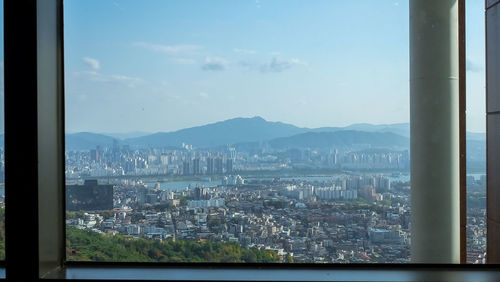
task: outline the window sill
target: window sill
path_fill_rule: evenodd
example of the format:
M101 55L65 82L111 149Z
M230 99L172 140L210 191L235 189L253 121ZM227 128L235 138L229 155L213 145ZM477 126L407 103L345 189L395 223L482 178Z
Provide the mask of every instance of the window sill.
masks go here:
M497 281L500 276L500 269L492 267L450 266L438 267L434 266L424 267L407 265L409 266L379 267L335 267L335 269L273 269L199 268L176 267L178 268L127 266L67 266L62 275L67 279L134 280L138 279L157 280L193 280L216 281L319 281Z

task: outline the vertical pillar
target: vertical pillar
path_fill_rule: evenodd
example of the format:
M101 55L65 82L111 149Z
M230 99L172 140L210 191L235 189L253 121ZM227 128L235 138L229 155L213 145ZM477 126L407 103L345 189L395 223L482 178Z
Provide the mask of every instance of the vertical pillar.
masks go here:
M63 0L37 0L37 81L37 89L38 97L37 101L38 113L37 117L38 131L38 210L39 274L41 278L58 278L59 272L65 258L65 211L64 207L65 191L64 158L65 154L64 135L64 125L63 36L63 22L62 18Z
M487 258L487 263L496 264L500 264L500 160L500 82L499 78L500 74L500 0L488 0L486 3L486 95L487 103L486 107L487 115Z
M62 27L62 0L28 0L26 1L4 1L5 101L6 194L5 198L6 204L6 279L16 281L29 281L41 278L61 278L61 269L65 254L64 213L64 126Z
M6 163L5 174L5 203L6 277L10 280L28 281L38 278L38 197L38 181L37 110L37 43L36 0L29 1L4 1L4 31L5 121L5 159Z
M459 104L459 53L458 0L410 0L410 104L411 150L412 213L411 230L412 234L411 249L412 263L460 263L460 196Z

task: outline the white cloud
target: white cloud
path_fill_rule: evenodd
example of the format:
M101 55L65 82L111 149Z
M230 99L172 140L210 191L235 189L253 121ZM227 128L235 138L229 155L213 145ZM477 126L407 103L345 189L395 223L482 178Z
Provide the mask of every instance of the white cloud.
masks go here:
M92 81L99 82L103 82L108 81L104 75L95 71L84 71L80 72L75 72L76 77L84 78Z
M201 98L206 99L209 97L209 94L205 92L200 92L199 94Z
M135 42L134 41L133 46L144 48L152 51L165 53L169 54L173 54L185 52L191 52L196 51L202 48L202 46L196 45L187 44L177 45L165 45L157 44L146 42Z
M111 75L110 77L112 81L122 82L123 83L130 87L134 87L138 84L140 84L144 82L144 80L140 78L136 77L132 77L123 75Z
M248 54L254 54L258 53L254 50L246 49L235 48L234 47L233 52L237 53Z
M93 69L96 70L100 69L100 64L99 60L98 60L94 58L89 57L85 57L81 59L89 66Z
M111 75L104 74L94 71L84 71L75 73L76 76L84 78L94 82L98 82L119 83L125 85L129 87L134 87L145 82L142 78L128 76L115 74Z
M116 2L112 2L112 5L117 9L121 11L122 11L124 10L122 6L117 2L115 1Z
M470 59L472 58L467 58L466 61L466 71L473 72L479 72L484 71L484 65L475 61L476 60Z
M248 69L253 70L259 71L263 73L268 73L273 72L275 73L284 71L292 68L297 66L308 67L308 62L304 61L297 58L283 59L278 56L274 56L271 61L266 63L258 62L254 60L245 60L239 61L237 65Z
M211 71L220 71L224 70L228 67L229 63L228 61L222 58L216 57L206 57L205 60L204 64L202 66L202 70Z
M282 72L291 68L295 66L307 66L307 63L303 61L296 58L294 58L286 60L281 59L277 57L274 57L271 61L271 62L261 65L260 70L263 72Z

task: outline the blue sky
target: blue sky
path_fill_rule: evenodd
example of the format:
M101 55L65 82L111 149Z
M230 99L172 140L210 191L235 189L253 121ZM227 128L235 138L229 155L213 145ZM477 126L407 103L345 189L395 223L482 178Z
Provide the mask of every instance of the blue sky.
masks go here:
M208 1L181 0L122 0L65 0L65 14L66 127L68 132L89 131L96 132L169 131L237 117L261 116L268 120L285 122L306 127L341 126L363 122L379 124L409 122L408 1L384 0L351 1L347 0L215 0ZM469 26L468 35L468 129L472 131L484 131L484 2L471 0L467 6Z

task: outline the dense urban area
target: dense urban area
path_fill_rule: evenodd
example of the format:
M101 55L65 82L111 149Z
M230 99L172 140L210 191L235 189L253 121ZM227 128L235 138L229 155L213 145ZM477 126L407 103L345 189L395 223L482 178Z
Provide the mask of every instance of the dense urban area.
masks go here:
M410 202L409 155L407 150L359 148L348 147L324 150L302 149L275 150L263 146L246 150L228 146L208 150L194 148L186 143L179 149L169 148L134 149L114 142L112 146L87 150L69 150L66 154L67 204L67 224L70 235L87 230L89 237L126 242L126 238L167 245L181 242L195 244L220 244L219 249L231 246L254 251L257 257L273 258L272 260L212 257L198 253L193 261L193 251L184 257L157 250L141 257L92 256L81 242L70 239L67 251L70 260L174 261L235 262L353 263L406 263L410 261ZM484 263L486 247L485 227L485 175L470 175L467 180L469 189L467 227L468 263Z
M100 143L94 140L103 140L103 136L77 134L80 140L68 135L66 139L66 248L68 260L83 261L209 262L301 263L410 263L411 228L410 185L408 142L394 134L353 131L345 131L312 134L307 132L288 138L280 138L265 142L235 142L231 145L210 146L205 144L173 146L169 145L146 145L110 138ZM467 263L485 263L486 249L486 177L481 166L483 151L480 147L468 147L468 170L478 164L476 171L467 175ZM4 225L4 150L0 148L0 259L5 258ZM253 118L244 121L264 123L268 122ZM190 133L195 141L201 139Z

